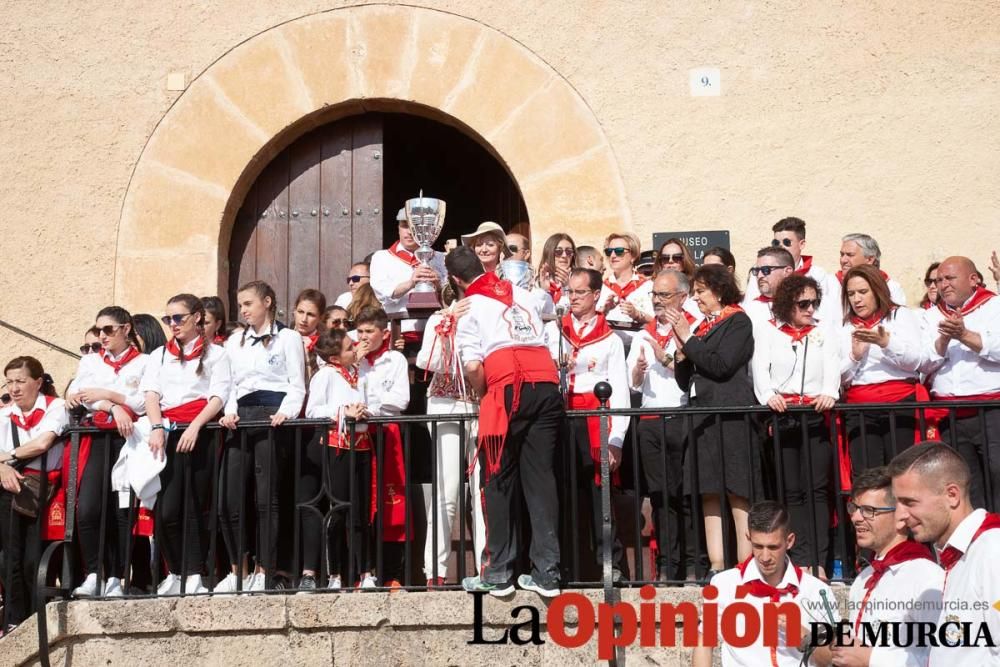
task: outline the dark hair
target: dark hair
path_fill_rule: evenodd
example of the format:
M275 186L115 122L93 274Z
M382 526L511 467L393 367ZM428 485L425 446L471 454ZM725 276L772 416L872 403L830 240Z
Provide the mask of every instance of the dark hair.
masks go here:
M940 441L928 441L915 444L895 456L888 465L888 474L894 479L913 469L920 475L936 475L941 478L940 488L950 483L956 483L967 496L971 479L971 472L965 460L952 448Z
M555 268L555 251L560 243L566 241L572 246L574 255L570 262L571 266L575 264L576 260L577 247L572 237L564 233L557 233L548 237L545 241L536 273L541 278L541 267L547 263L554 276Z
M810 277L794 273L784 279L780 284L774 295L772 305L772 312L777 320L787 323L791 322L796 302L805 290L811 288L815 290L818 299L822 299L822 291L817 281Z
M656 272L660 271L663 267L663 263L661 259L665 247L672 244L680 247L682 251L683 257L681 264L681 271L690 279L694 274L697 268L692 254L686 244L679 238L672 237L663 242L658 249L656 255L657 257L655 267Z
M296 298L294 304L293 308L296 308L303 301L309 301L317 306L317 310L321 313L325 312L327 303L325 295L317 289L308 288L301 291Z
M167 339L162 327L157 318L150 314L140 313L132 317L135 332L140 343L139 350L147 354L156 349L167 344Z
M781 529L787 534L789 530L790 518L787 510L781 503L771 500L765 500L756 503L749 508L748 519L748 526L749 532L768 533Z
M781 232L785 231L794 233L799 240L806 239L806 223L798 217L786 217L774 224L772 228L772 232Z
M388 325L388 318L386 313L381 307L373 306L368 306L360 310L353 319L355 326L357 327L363 324L371 324L380 329L385 330Z
M928 296L926 289L926 282L931 280L931 274L940 267L940 262L935 261L929 265L925 272L924 282L925 280L925 292L919 304L921 308L926 308L932 305Z
M728 271L725 266L717 265L706 265L700 267L696 270L692 279L692 284L701 283L711 291L723 306L738 304L742 298L739 288L736 283L734 274Z
M8 362L4 369L4 376L10 371L24 369L32 379L36 380L41 379L40 393L47 396L54 397L58 395L56 391L52 377L47 373L45 373L42 365L37 359L31 356L19 356Z
M328 361L330 357L337 356L343 351L343 341L346 339L350 340L345 330L337 329L332 329L326 331L320 335L313 350L318 358Z
M198 315L196 325L199 331L199 336L204 336L204 307L200 298L192 294L187 293L183 293L174 296L169 299L167 304L180 303L184 305L192 315ZM200 376L204 368L204 359L212 345L204 344L201 349L196 374ZM185 362L182 354L180 359L181 365Z
M888 501L894 503L895 499L892 492L891 484L892 480L887 466L879 466L859 471L852 478L852 495L856 497L861 494L870 491L882 490L886 492L886 497Z
M842 305L844 313L844 323L850 321L853 308L848 297L847 286L850 279L857 277L864 279L871 289L875 299L875 312L880 315L885 316L892 312L897 306L892 300L887 283L880 270L872 265L863 264L848 269L843 276L842 287Z
M577 267L579 268L573 268L570 272L570 278L578 276L586 276L588 280L588 285L590 289L596 291L600 290L603 284L603 279L600 273L594 269Z
M226 310L223 301L217 296L206 296L201 298L204 309L207 314L211 314L216 321L222 323L220 330L224 329L226 321Z
M347 312L346 308L337 305L328 306L323 312L322 317L324 323L334 311L343 311L345 316L344 318L345 320L347 316Z
M703 259L710 256L715 256L719 258L724 266L731 268L735 272L736 264L735 256L729 250L721 246L714 246L706 251L703 256Z
M445 263L448 274L466 282L471 282L476 278L484 273L483 265L473 249L463 245L460 245L449 253L445 259Z
M129 326L129 330L126 336L129 343L141 351L140 343L136 333L136 329L131 314L126 310L118 306L108 306L100 310L95 318L95 321L103 317L107 317L113 319L117 324Z
M268 311L273 323L276 317L277 305L277 299L275 291L268 283L258 280L246 283L237 290L237 294L246 291L252 291L263 301L269 297L271 301Z
M757 251L757 258L768 257L772 257L780 263L780 266L786 266L793 269L795 263L794 258L788 250L782 247L774 246L767 246Z

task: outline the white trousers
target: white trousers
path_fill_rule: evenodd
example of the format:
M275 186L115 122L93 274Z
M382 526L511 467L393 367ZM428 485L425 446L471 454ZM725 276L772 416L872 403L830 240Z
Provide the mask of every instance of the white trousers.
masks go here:
M424 552L424 567L426 578L430 579L434 576L433 565L437 561L437 577L446 577L451 547L452 530L459 506L459 493L464 493L462 474L467 468L475 453L477 426L476 420L465 421L465 450L461 446L462 422L441 421L437 423L435 484L437 488L437 505L432 511L433 491L430 484L423 485L425 510L428 518L427 534ZM469 477L471 499L466 500L466 508L471 505L473 516L473 546L476 565L476 574L481 568L482 553L485 543L485 524L479 494L479 463ZM477 406L463 401L431 397L427 404L427 415L467 414L475 413ZM435 521L437 538L437 554L434 554Z

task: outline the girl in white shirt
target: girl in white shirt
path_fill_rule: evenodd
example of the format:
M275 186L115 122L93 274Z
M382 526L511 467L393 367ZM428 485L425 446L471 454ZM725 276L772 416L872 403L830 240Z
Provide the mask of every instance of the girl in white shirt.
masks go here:
M232 367L233 386L220 425L235 431L240 420L269 422L271 428L255 428L236 432L227 441L220 472L220 521L233 571L213 589L218 593L235 592L238 588L237 571L245 545L239 543L240 515L245 512L246 490L253 475L256 504L256 568L245 584L248 591L265 591L267 573L276 567L280 525L279 504L282 477L281 471L290 443L283 432L271 430L285 421L299 417L305 397L305 354L302 339L299 333L276 322L277 299L273 289L263 281L251 281L237 291L237 301L245 328L228 339L225 348ZM253 534L245 521L244 536Z
M130 313L116 305L99 310L95 323L102 349L99 353L82 356L75 378L68 389L67 407L83 406L89 412L83 423L114 431L103 436L82 435L79 447L77 520L81 550L86 574L84 582L72 592L75 597L88 597L102 594L111 597L121 596L130 526L128 509L118 510L116 494L103 492L110 484L110 465L117 461L126 437L132 433L134 421L145 412L145 398L139 389L149 356L141 353ZM104 558L102 560L100 539L102 516L105 520Z
M56 441L68 425L64 401L57 397L52 379L45 373L39 361L32 357L23 356L12 359L4 369L6 391L10 394L11 402L0 410L0 544L6 558L3 574L5 600L3 627L5 634L25 619L33 607L38 553L38 521L13 509L14 498L22 491L22 485L27 476L39 476L44 468L47 473L41 487L58 485L62 454L62 444ZM38 510L43 514L43 529L51 529L48 521L51 504Z
M155 458L166 462L159 476L161 488L154 503L156 538L166 560L169 572L156 591L161 595L208 592L201 582L207 556L205 537L208 525L205 510L213 505L210 496L214 434L201 428L220 413L230 394L231 376L229 359L222 347L206 342L204 335L204 308L201 300L193 294L178 294L167 302L166 313L161 319L169 328L172 336L165 346L152 350L139 388L144 394L149 426L148 446ZM185 489L187 473L190 477L190 490ZM186 490L189 494L184 512ZM181 429L176 424L188 424Z
M826 559L829 521L827 490L831 464L833 459L828 426L823 414L832 408L839 393L840 367L838 341L816 327L814 316L821 302L822 292L815 279L795 274L784 279L776 292L772 306L775 319L757 325L754 333L755 343L752 365L754 388L758 400L777 413L786 413L788 405L812 405L815 413L787 415L771 422L772 431L776 423L778 432L771 434L779 440L781 468L778 472L783 481L784 501L789 510L796 542L791 551L793 562L820 567L821 572ZM803 440L802 420L806 421L807 431Z
M323 315L326 310L326 296L317 289L303 289L296 298L294 308L294 328L300 335L303 343L308 377L312 375L325 361L316 357L313 350L323 329Z

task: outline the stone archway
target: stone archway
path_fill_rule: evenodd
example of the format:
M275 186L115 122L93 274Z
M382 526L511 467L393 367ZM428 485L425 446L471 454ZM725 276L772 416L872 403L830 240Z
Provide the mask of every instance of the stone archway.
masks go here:
M405 6L366 5L310 15L267 30L237 46L197 77L159 123L141 154L127 192L118 231L114 299L139 311L159 308L167 297L181 290L207 294L224 291L227 276L226 255L234 216L249 186L274 154L313 127L367 108L424 109L428 116L448 119L479 140L501 160L519 186L532 219L535 244L556 230L571 229L581 238L597 240L608 229L631 229L631 217L614 154L597 120L582 98L562 76L517 41L477 22L440 11Z

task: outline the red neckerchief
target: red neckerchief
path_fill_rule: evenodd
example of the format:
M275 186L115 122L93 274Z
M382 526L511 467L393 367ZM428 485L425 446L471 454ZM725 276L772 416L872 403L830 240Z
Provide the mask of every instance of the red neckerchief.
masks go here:
M576 352L583 347L603 340L613 333L606 320L603 314L597 313L593 327L586 335L581 338L574 327L572 314L565 315L561 321L562 333Z
M213 344L219 345L223 345L226 341L226 337L220 334L216 334L213 339Z
M189 353L183 353L183 349L178 343L176 338L171 338L168 342L166 346L167 351L177 358L178 360L189 361L196 359L200 356L204 345L204 338L198 337L195 342L194 349Z
M813 257L809 256L801 255L802 267L794 270L795 274L803 275L803 276L808 274L812 267L812 263Z
M644 329L651 339L655 341L659 347L665 349L667 345L674 335L673 327L668 327L668 333L665 335L660 335L658 331L658 323L655 318L645 325ZM686 311L682 311L683 315L686 319L689 325L694 322L695 317Z
M694 335L700 338L704 336L728 318L737 313L744 312L740 306L736 305L730 305L723 308L719 315L714 318L705 317L694 332Z
M908 540L894 546L883 559L874 558L870 564L873 569L873 574L865 583L865 588L869 590L873 589L891 566L912 560L923 559L931 560L931 554L927 545Z
M787 323L783 323L779 326L775 319L768 321L780 331L790 337L794 343L798 343L817 327L814 325L808 325L799 329Z
M55 398L50 396L45 396L46 410L36 408L30 413L23 418L19 415L12 413L10 416L12 423L27 432L36 427L44 417L48 408Z
M338 373L353 389L357 389L358 380L359 376L357 368L353 367L349 369L346 368L339 363L330 363L329 365L337 371Z
M646 282L647 278L639 274L634 273L629 282L622 286L611 280L605 280L603 284L609 288L620 300L624 300Z
M885 313L880 313L876 312L870 317L866 319L853 315L850 318L850 323L856 327L862 327L868 329L872 329L882 322L886 315Z
M788 595L795 597L799 590L799 586L795 584L789 584L781 588L773 586L760 579L756 579L750 582L739 584L749 595L756 597L769 598L770 601L776 603L780 601L781 597ZM737 566L740 573L741 577L745 576L745 572L753 558L752 555ZM797 566L792 566L796 575L798 584L801 584L802 574L802 570Z
M966 316L986 303L997 294L985 288L980 285L969 300L959 308L952 308L945 303L943 299L939 298L937 305L940 311L946 315L950 315L960 311L961 316Z
M950 571L961 557L963 552L954 546L949 545L939 556L939 563L946 572ZM985 532L992 529L1000 529L1000 514L992 513L987 513L982 523L971 539L968 547L971 548L972 543Z
M548 289L554 304L558 304L561 299L562 295L562 287L555 282L555 280L550 280L549 287Z
M390 346L390 337L386 337L380 347L376 350L365 355L365 359L368 361L369 365L374 366L376 360L389 350Z
M119 374L122 368L132 360L138 357L141 353L134 345L130 345L128 349L121 358L117 361L112 360L107 352L102 352L101 357L104 363L110 366L114 371L115 375Z
M754 298L754 300L762 303L769 303L773 302L773 298L769 296L764 295L760 295Z
M841 270L836 273L836 275L838 282L843 283L845 272L844 270ZM887 282L890 280L889 275L883 271L879 270L879 272L883 279Z
M512 291L513 293L512 284L508 281L501 279L492 272L487 272L475 279L468 287L465 293L466 297L474 295L480 295L497 300L509 307L513 304Z
M306 335L302 336L305 346L306 352L312 352L318 340L319 335L318 331L310 335Z
M389 253L395 256L412 267L416 267L420 263L412 252L406 250L400 246L400 242L398 240L392 244L388 250Z

